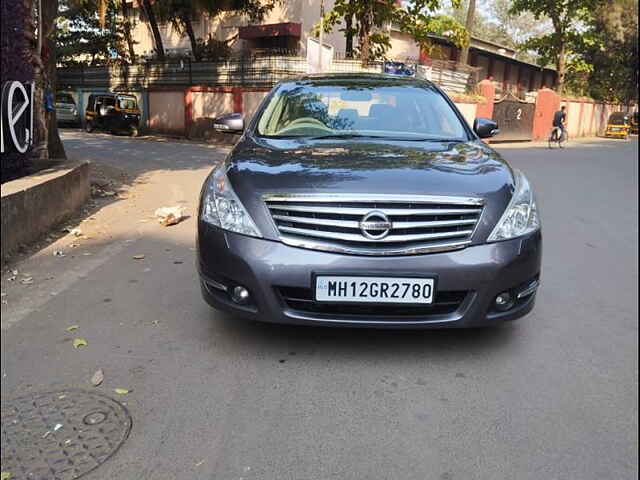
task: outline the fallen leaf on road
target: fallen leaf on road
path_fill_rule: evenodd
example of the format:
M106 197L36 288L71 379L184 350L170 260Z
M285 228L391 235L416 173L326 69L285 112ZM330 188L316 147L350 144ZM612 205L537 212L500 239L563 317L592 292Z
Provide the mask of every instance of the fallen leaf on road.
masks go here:
M91 379L91 382L93 386L98 386L103 382L104 378L104 374L102 369L98 369L94 374Z
M185 208L180 206L175 206L173 207L165 207L159 208L155 211L155 215L158 219L160 224L164 226L168 226L177 224L185 218Z
M86 340L82 338L76 338L73 340L73 344L74 348L86 347L88 344Z
M145 255L143 254L138 254L133 256L133 259L138 260L140 260L145 258Z
M20 282L21 284L25 285L29 285L33 284L33 278L31 277L26 277L20 280Z
M0 472L0 480L8 480L14 477L12 473L7 471L8 472Z
M115 391L114 392L119 395L125 395L131 392L130 391L130 390L122 388L117 388L113 390Z
M77 325L71 325L66 328L66 331L71 332L76 330L80 327Z

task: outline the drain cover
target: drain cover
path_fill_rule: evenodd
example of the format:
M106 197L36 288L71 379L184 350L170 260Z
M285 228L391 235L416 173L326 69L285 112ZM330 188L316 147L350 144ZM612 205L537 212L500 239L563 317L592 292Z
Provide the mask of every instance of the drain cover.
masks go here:
M1 414L1 467L3 472L10 472L14 480L70 480L78 478L99 466L115 453L127 437L131 428L132 420L125 407L110 398L98 393L79 390L62 390L51 392L34 394L17 398L11 401L2 401Z

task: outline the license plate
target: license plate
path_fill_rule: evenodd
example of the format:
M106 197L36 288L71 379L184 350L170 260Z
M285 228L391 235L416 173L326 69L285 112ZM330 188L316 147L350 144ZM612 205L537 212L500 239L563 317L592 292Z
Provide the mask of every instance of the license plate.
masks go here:
M317 276L315 289L316 293L316 301L323 302L399 303L411 303L432 304L435 287L435 282L433 278L378 277L342 276Z

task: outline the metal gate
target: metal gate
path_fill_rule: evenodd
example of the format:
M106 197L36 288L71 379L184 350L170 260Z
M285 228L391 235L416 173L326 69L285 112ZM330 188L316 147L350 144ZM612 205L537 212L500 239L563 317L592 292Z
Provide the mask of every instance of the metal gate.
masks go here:
M497 141L521 141L532 140L535 104L527 102L518 98L510 92L499 100L494 102L493 116L493 120L497 122L501 133L494 139Z

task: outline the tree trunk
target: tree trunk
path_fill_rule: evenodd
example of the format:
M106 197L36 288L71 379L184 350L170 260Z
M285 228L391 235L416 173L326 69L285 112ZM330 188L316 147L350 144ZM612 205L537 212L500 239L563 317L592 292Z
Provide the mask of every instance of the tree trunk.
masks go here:
M476 0L469 0L466 22L465 26L469 36L469 41L473 32L473 28L475 17L476 4ZM461 49L460 63L464 64L468 64L469 54L469 44Z
M182 21L184 25L185 29L190 41L192 51L195 61L199 62L201 59L200 52L198 46L197 41L191 20L190 16L188 13L182 16Z
M562 95L565 81L566 69L566 48L564 40L562 40L560 45L557 62L557 72L558 76L557 91L558 95Z
M155 14L152 7L150 0L142 0L141 6L144 12L145 17L148 22L153 34L156 54L160 59L164 59L165 54L161 35L159 29Z
M370 36L373 23L373 5L367 3L366 9L360 22L359 37L359 45L362 65L367 66L369 62L371 53Z
M345 50L345 54L347 58L353 58L353 32L352 28L353 22L353 16L348 14L345 18L345 37L346 43Z
M44 80L45 92L49 92L55 95L57 78L56 73L56 18L58 15L58 0L42 0L42 21L44 37L43 40L43 45L47 50L48 54L44 66ZM66 155L63 143L60 138L57 126L57 121L55 109L53 111L45 113L45 118L47 133L47 143L48 157L51 159L66 159Z
M136 63L136 57L135 53L134 44L131 33L131 24L129 20L129 11L128 6L125 0L121 0L120 4L121 6L121 11L123 18L123 23L124 35L127 43L129 54L129 63Z

